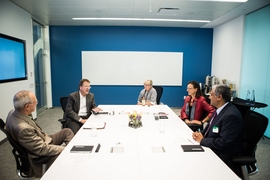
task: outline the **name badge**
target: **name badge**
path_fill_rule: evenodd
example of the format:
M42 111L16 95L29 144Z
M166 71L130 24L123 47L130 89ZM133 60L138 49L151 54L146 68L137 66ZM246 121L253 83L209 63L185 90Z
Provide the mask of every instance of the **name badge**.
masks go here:
M217 126L213 126L212 132L214 133L218 133L219 131L218 127Z

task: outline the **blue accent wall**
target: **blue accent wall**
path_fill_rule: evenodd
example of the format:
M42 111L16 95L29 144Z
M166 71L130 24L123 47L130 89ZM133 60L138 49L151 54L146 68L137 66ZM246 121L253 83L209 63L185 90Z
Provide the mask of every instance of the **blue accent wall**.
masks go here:
M183 86L164 86L164 90L160 101L171 107L182 107L183 103L183 96L187 95L186 88L187 81L196 80L205 84L205 77L211 74L212 51L213 29L185 28L149 27L128 27L86 26L50 26L51 69L52 77L52 86L53 106L60 106L59 97L66 96L72 92L78 90L78 82L82 79L81 60L81 51L142 51L165 52L183 52ZM95 98L96 104L136 104L138 95L143 86L143 81L141 86L96 86L92 85L90 91L95 94ZM107 78L110 78L109 73Z

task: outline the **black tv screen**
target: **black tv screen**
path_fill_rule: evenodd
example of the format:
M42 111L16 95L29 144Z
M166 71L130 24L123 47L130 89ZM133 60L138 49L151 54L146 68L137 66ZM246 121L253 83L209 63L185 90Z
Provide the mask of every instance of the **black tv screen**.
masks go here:
M0 83L15 81L22 80L26 80L27 78L26 53L26 47L25 41L17 38L6 35L0 33Z

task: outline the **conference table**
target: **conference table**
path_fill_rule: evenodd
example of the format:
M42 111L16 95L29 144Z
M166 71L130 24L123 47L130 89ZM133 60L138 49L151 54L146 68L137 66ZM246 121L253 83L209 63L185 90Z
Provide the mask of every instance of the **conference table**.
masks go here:
M229 180L240 179L215 154L212 150L206 147L202 147L205 151L184 152L181 145L199 145L192 138L192 130L166 105L145 106L135 105L100 105L99 107L105 112L110 112L106 114L91 115L90 117L43 176L41 180L63 179L68 180L83 179L104 180L110 179L117 180L162 180L166 179L171 180L177 179L192 180L202 179L213 180ZM128 126L129 119L127 114L135 112L141 114L143 126L136 129ZM74 146L78 147L89 146L94 146L92 152L70 152ZM157 114L162 114L162 117L168 117L168 119L156 119ZM104 127L103 129L98 129Z

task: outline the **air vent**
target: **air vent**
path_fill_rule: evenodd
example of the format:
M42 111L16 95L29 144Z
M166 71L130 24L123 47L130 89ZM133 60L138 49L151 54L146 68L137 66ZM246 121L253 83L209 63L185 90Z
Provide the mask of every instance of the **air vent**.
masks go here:
M179 9L180 8L160 8L157 14L160 15L176 15L178 13Z

